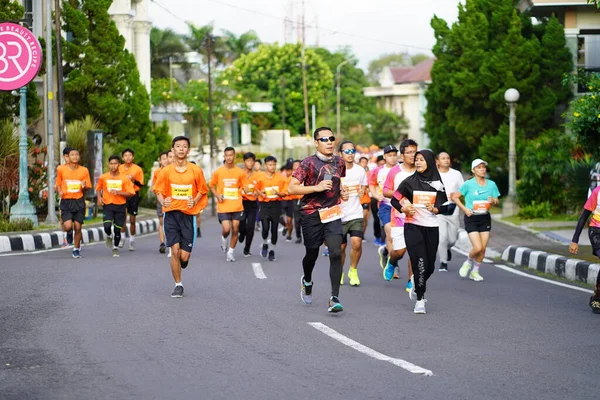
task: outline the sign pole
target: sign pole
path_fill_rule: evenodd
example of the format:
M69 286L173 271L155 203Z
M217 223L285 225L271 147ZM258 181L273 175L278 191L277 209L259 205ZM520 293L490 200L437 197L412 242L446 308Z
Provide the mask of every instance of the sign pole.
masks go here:
M48 157L47 168L48 200L47 199L48 210L47 217L45 221L48 224L55 224L58 222L55 208L55 190L54 186L55 182L55 150L54 135L53 86L52 51L52 1L46 0L46 66L47 100L47 141ZM61 34L58 31L57 35Z

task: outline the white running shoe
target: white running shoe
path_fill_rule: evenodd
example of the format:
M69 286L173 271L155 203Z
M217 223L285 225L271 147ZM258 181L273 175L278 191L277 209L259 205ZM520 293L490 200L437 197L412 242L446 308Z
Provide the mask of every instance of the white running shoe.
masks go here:
M469 261L465 261L459 270L459 274L461 278L463 278L467 277L468 274L470 269L471 269L472 265Z
M425 302L424 298L423 300L418 301L415 303L414 312L416 314L426 314Z
M222 237L221 240L221 250L225 253L227 253L228 250L227 239Z
M227 254L226 261L229 262L235 262L236 260L233 253L229 252Z
M473 270L469 275L469 279L474 280L472 281L480 282L484 280L482 276L480 274L478 270Z
M416 301L417 299L416 291L415 290L414 275L412 275L410 281L411 279L411 285L412 283L409 293L409 297L411 301Z

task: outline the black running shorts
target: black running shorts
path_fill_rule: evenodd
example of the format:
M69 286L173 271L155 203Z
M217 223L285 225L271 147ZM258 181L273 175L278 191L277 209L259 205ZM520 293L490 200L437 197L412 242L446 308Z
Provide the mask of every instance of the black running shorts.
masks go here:
M123 227L125 223L126 215L126 204L119 205L111 204L105 204L103 207L103 222L111 221L115 227L119 229Z
M79 199L62 199L60 203L61 218L62 222L71 220L79 223L83 225L85 215L85 211L86 205L83 197Z
M176 244L180 244L180 248L185 251L191 253L196 240L196 216L187 214L177 210L164 213L164 229L167 247L171 247Z
M326 237L332 235L342 235L342 223L340 219L323 224L320 219L318 211L311 214L301 214L300 220L302 229L302 233L305 247L310 248L319 248L324 242Z
M488 213L484 214L474 214L470 217L464 216L464 221L465 229L467 233L476 232L487 232L491 231L491 215Z
M140 199L139 192L137 192L132 196L127 199L126 208L127 208L127 212L131 215L137 216L138 215L138 211Z

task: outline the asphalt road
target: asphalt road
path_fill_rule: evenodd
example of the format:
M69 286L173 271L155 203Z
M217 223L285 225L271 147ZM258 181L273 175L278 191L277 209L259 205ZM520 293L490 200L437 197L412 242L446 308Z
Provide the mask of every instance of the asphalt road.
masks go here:
M414 315L402 281L384 282L373 245L367 242L360 268L361 287L343 286L340 297L346 311L336 315L326 313L329 293L328 259L321 256L315 269L313 303L310 307L299 301L302 246L280 240L275 263L259 257L259 241L255 237L254 256L245 259L238 248L236 263L227 263L219 248L219 228L215 219L203 220L203 236L196 245L189 268L184 273L185 298L170 299L173 284L167 258L157 252L157 235L137 239L137 252L122 251L120 259L113 259L103 244L83 247L81 260L72 259L69 250L0 257L0 399L404 399L587 399L597 397L600 390L600 316L592 314L587 304L588 294L518 276L489 265L482 266L483 283L460 279L456 271L465 257L455 253L448 273L435 272L428 284L427 315ZM418 375L382 359L382 355L409 363L432 372L432 376ZM344 336L352 348L308 324L320 323ZM251 263L260 263L267 279L257 279Z

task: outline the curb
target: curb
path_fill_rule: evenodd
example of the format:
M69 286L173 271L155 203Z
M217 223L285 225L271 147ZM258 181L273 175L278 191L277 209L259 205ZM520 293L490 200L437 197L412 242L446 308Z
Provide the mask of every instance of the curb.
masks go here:
M511 245L505 249L502 255L503 260L517 265L568 279L573 281L577 281L595 285L597 276L600 269L600 264L596 264L582 260L569 258L562 256L519 246Z
M22 234L10 236L0 236L0 253L4 253L18 251L29 251L42 250L61 247L64 235L63 231L56 231L52 232L45 232L29 234ZM95 228L82 229L82 243L86 243L102 241L105 239L104 227L93 227ZM138 234L144 234L157 231L159 224L158 218L154 218L136 222L136 230ZM126 230L124 237L129 237L129 230Z

